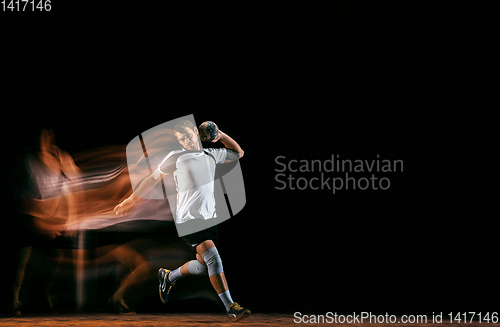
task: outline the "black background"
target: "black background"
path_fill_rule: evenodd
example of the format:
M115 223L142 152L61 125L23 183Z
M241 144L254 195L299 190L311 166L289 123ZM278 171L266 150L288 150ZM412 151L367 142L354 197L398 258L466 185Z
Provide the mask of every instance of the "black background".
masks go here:
M262 3L222 1L212 4L195 2L159 3L130 2L53 2L51 12L1 12L2 76L6 85L2 90L4 164L33 136L33 131L42 126L53 127L59 146L72 154L114 144L124 145L141 132L177 117L193 114L198 123L210 119L241 144L246 156L240 161L245 181L247 203L242 213L220 225L224 265L234 298L254 311L348 312L367 311L395 314L430 314L434 311L498 311L498 283L494 266L498 263L497 212L493 210L498 179L496 171L488 168L497 156L493 113L497 109L498 3L447 1L425 3L414 1L399 2L267 1ZM346 159L403 159L405 171L386 175L392 180L389 190L343 190L334 195L328 190L277 190L275 157L284 155L288 159L329 159L335 153ZM3 231L8 231L10 211L5 210Z

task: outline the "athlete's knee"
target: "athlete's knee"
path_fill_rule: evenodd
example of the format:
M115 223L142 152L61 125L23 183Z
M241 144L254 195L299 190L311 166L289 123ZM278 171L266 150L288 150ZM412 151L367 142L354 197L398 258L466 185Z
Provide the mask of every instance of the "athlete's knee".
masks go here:
M197 259L200 264L201 262L201 264L206 266L206 264L202 257L202 256L197 253L196 255L196 259Z
M188 269L190 274L195 275L206 275L208 270L208 268L203 264L196 260L191 260L188 265Z
M202 257L206 264L208 271L208 275L211 276L224 272L223 271L222 261L216 247L209 247L205 252Z

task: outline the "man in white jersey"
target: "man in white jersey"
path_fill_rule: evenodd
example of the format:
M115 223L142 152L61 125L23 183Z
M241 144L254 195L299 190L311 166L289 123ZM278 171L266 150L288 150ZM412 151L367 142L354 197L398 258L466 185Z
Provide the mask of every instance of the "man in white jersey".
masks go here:
M131 196L115 207L116 215L124 215L142 197L146 194L160 181L161 177L173 177L176 193L169 192L168 200L172 208L176 208L174 216L177 227L185 231L196 231L181 237L196 254L196 260L192 260L172 271L160 267L158 274L160 299L163 303L167 303L170 290L177 280L187 275L208 275L213 286L226 308L228 315L235 321L245 318L250 314L249 310L232 301L222 266L222 262L217 250L218 238L217 226L214 220L216 216L214 190L215 165L237 160L242 157L244 153L239 144L226 134L219 130L218 135L212 142L221 141L226 148L212 149L203 149L200 143L198 135L198 130L189 120L183 120L176 124L173 132L183 149L170 152L151 175L145 178Z

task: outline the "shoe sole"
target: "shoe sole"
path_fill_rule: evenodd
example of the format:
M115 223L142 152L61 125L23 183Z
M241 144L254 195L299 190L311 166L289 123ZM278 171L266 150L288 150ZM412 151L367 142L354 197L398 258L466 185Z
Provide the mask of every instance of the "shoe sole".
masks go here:
M163 299L162 294L161 285L163 281L163 279L161 275L161 273L163 269L164 268L160 268L158 272L159 287L159 295L160 299L163 304L166 304L165 300Z
M249 310L248 310L244 312L238 317L231 321L235 322L238 321L239 321L248 317L251 315L251 311Z

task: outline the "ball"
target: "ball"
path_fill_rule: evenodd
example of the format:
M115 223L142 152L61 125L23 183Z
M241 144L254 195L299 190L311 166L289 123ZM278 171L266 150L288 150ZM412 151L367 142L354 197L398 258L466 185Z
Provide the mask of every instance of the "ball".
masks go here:
M217 136L219 131L218 127L214 122L210 121L206 121L199 125L199 132L201 140L205 142L210 142L214 140Z

